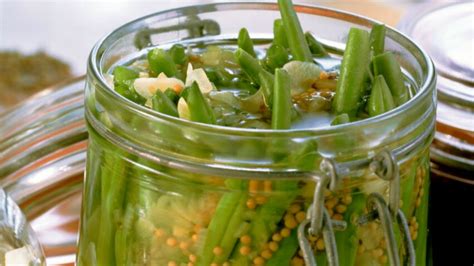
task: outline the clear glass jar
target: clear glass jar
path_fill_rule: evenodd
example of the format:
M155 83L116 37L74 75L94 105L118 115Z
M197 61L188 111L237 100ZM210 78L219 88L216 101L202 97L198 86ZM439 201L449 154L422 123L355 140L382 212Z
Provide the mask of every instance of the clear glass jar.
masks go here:
M109 88L105 77L111 67L147 51L140 48L160 45L167 46L177 42L193 46L203 42L234 44L240 27L245 27L259 39L258 44L264 46L272 37L273 20L280 16L275 3L229 3L188 7L158 13L133 21L114 31L95 46L89 60L85 104L89 141L78 256L78 265L215 265L241 265L266 263L270 265L297 265L304 262L300 255L296 228L305 218L307 208L313 201L324 206L333 220L344 220L347 224L345 230L335 233L340 265L382 265L399 258L398 253L393 256L384 248L389 245L379 220L360 225L358 218L364 216L367 196L374 191L388 198L389 182L378 177L369 165L378 152L389 151L395 160L401 184L400 207L407 218L417 257L416 265L424 265L426 257L427 209L429 178L429 148L434 132L435 110L435 74L431 61L414 43L393 29L387 29L386 49L394 51L407 76L418 91L408 103L381 116L350 124L315 129L278 131L228 128L190 122L163 115L127 101ZM318 7L298 6L297 11L304 29L316 33L334 56L341 56L349 27L371 28L373 21L350 14ZM328 174L319 167L324 157L335 163L338 181L333 190L326 190L324 203L313 199L315 188L321 185L318 178ZM318 265L324 265L327 259L323 251L327 245L321 236L309 236L310 247L316 250ZM260 24L242 17L259 17ZM400 233L396 230L390 233L398 237Z
M13 108L0 114L0 185L22 210L36 235L39 243L43 249L47 265L74 265L78 234L79 217L81 206L81 197L86 155L87 134L84 117L84 96L85 78L81 77L42 91L29 98Z
M0 188L0 265L31 265L35 266L40 265L45 265L44 253L37 239L35 234L26 220L25 216L15 202L6 194L4 190Z

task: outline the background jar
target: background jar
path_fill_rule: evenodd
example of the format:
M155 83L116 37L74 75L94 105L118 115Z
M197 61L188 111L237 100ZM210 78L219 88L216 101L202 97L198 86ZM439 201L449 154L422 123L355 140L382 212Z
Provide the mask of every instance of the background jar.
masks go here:
M315 185L314 177L326 175L318 168L323 158L330 158L335 164L339 181L334 190L325 192L325 205L332 219L345 221L349 224L345 231L335 233L341 265L354 264L365 265L370 262L385 264L389 258L383 233L377 221L361 226L356 221L364 212L367 195L375 191L387 198L389 182L380 179L369 167L372 157L384 150L389 151L396 161L401 181L400 206L408 220L418 259L417 265L425 264L427 209L429 178L429 146L434 132L435 78L431 61L416 45L395 30L387 29L386 49L394 51L402 67L418 92L410 102L381 116L346 125L316 129L276 131L228 128L200 124L169 117L129 102L108 88L105 77L112 67L147 52L141 49L158 45L165 47L177 42L193 46L203 43L234 44L239 29L246 26L258 45L264 46L271 40L273 20L280 16L276 5L267 3L246 4L216 4L183 8L154 14L127 24L116 30L96 45L90 56L86 89L86 119L89 130L89 145L78 257L76 262L86 265L98 263L104 265L127 263L173 265L200 263L204 265L247 262L271 264L273 259L286 265L302 263L295 240L296 230L312 200ZM324 8L301 6L296 8L303 28L316 34L334 56L341 56L348 30L354 26L369 29L373 22L367 19ZM317 235L310 241L319 262L324 261L324 242ZM239 18L257 15L262 23L256 24ZM280 254L283 248L293 250L290 256Z

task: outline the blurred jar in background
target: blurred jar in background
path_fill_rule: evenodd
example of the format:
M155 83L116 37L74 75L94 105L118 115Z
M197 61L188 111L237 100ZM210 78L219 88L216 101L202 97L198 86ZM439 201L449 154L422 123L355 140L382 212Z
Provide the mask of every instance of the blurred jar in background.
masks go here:
M451 265L454 259L472 263L472 245L466 244L471 242L474 234L471 203L474 199L474 11L474 1L436 5L426 5L410 12L400 23L399 28L410 36L428 52L435 64L438 74L437 86L438 90L437 125L437 130L431 150L432 180L430 200L430 227L432 242L432 253L434 265Z

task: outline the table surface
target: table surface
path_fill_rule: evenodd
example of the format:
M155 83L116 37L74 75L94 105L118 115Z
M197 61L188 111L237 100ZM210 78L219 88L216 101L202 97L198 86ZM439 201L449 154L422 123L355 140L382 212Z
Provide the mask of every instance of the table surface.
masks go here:
M31 53L42 50L47 52L61 59L70 64L75 75L81 75L85 73L88 54L95 43L102 37L124 23L144 15L172 8L183 6L216 2L224 2L213 0L177 0L173 1L159 0L149 1L116 0L74 0L70 1L48 0L0 0L0 50L17 50L27 53ZM368 16L394 26L409 6L415 5L414 1L382 1L356 0L334 1L307 1L295 1L296 3L329 6Z

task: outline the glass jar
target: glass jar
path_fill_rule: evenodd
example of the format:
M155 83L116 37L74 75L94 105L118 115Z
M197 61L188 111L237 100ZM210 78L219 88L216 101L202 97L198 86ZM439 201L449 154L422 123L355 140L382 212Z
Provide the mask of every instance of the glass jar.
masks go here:
M429 148L434 132L435 110L435 72L427 55L405 36L392 29L387 30L386 49L393 51L417 92L409 102L383 115L350 124L314 129L276 131L228 128L180 120L131 103L111 90L105 77L112 67L147 53L142 48L159 45L165 47L177 42L192 46L207 43L234 45L240 27L246 27L257 39L256 44L263 46L271 40L273 20L279 17L277 5L269 3L228 3L187 7L153 14L124 25L99 42L92 51L89 62L86 89L85 115L89 133L86 175L77 263L81 265L248 265L301 265L303 261L300 245L315 251L318 266L335 259L331 250L337 247L340 265L375 265L406 260L411 242L416 250L416 265L424 265L426 257L427 209L429 178ZM296 6L303 29L315 32L334 56L341 57L349 27L371 28L373 21L350 14L320 7ZM398 211L397 204L408 221L406 243L400 240L403 235L391 222ZM366 206L370 195L379 195L378 215L372 210L373 202ZM307 235L305 225L311 221L311 228L327 233ZM331 244L330 224L341 231L335 232L335 245ZM259 17L260 24L242 17ZM380 154L388 155L378 164ZM297 227L303 232L298 238Z
M42 91L29 98L13 108L0 114L0 185L22 210L36 235L39 242L44 251L47 265L74 265L78 233L78 228L81 205L81 197L86 155L87 133L84 118L84 94L85 78L81 77Z
M457 225L460 220L471 220L470 215L465 210L464 202L472 202L474 198L474 71L474 40L471 34L474 32L473 15L474 2L451 2L449 3L425 4L407 14L400 23L399 28L410 36L422 46L431 56L437 69L438 75L437 85L438 99L435 137L431 147L432 185L430 191L430 224L433 261L442 265L452 263L451 259L444 254L458 254L455 259L462 264L471 262L471 248L463 243L470 240L469 236L474 234L474 229ZM447 213L457 213L455 220Z
M4 190L0 188L0 265L45 265L44 253L34 233L20 209L12 199L6 194Z

